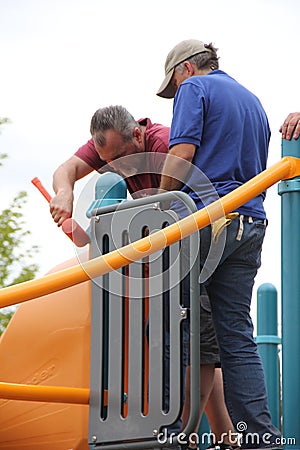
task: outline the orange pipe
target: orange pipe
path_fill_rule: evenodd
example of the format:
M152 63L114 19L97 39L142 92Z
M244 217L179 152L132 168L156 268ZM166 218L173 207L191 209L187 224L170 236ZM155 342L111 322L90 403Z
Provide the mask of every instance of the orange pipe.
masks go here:
M88 235L85 231L75 220L71 218L66 218L62 224L62 230L74 243L78 247L82 247L90 243L90 239ZM41 182L37 176L31 180L32 184L36 187L48 202L49 204L52 199L51 195L49 193L46 189Z
M219 218L229 213L281 180L293 178L300 175L300 159L287 156L230 193L206 207L167 227L128 245L79 265L51 274L39 279L29 281L0 290L0 308L23 302L64 289L94 278L129 264L168 246L208 225Z
M29 385L12 383L0 382L0 398L2 399L40 402L55 403L82 404L81 405L89 404L90 390L86 388L61 387L55 386ZM104 392L104 406L107 406L108 394L106 389Z
M0 382L0 398L12 400L34 401L43 402L60 403L83 404L89 404L90 389L84 388L61 387L53 386L30 385Z
M38 177L36 177L31 180L32 184L36 187L48 202L49 203L51 202L52 198L48 191L45 188L42 184Z

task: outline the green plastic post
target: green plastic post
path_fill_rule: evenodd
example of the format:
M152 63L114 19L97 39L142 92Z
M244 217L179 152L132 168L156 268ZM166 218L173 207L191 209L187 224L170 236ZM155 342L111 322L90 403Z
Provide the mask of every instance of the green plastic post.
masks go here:
M125 180L119 175L115 173L106 172L100 176L95 186L95 199L98 200L106 199L107 200L113 201L116 203L126 199L127 195L127 189ZM111 201L107 204L113 204Z
M278 335L277 302L277 291L274 285L269 283L265 283L258 288L257 295L257 336L256 341L258 345L258 349L261 357L265 375L270 410L273 423L278 429L280 426L280 383L279 370L278 345L281 341Z
M282 373L282 407L284 448L292 450L300 450L300 178L297 177L291 180L282 181L279 185L279 195L281 195L282 211L282 268L281 272L282 280L282 361L283 366ZM300 157L300 139L289 141L282 139L282 156L289 156Z
M204 412L203 414L198 431L199 441L198 449L202 450L206 450L210 445L210 428L209 423L205 414Z
M94 199L86 212L86 215L89 219L92 215L94 210L101 207L113 205L125 201L127 197L127 188L125 180L119 175L115 173L108 172L101 174L95 185L95 199Z

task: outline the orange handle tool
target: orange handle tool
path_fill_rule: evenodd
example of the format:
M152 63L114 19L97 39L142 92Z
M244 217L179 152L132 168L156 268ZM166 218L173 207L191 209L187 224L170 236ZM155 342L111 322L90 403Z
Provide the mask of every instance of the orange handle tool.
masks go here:
M82 227L72 218L68 218L63 222L62 227L63 232L72 240L77 247L82 247L89 243L90 239L88 235ZM35 177L31 181L33 185L37 188L48 202L49 203L51 201L52 197L43 185L39 179L40 178Z

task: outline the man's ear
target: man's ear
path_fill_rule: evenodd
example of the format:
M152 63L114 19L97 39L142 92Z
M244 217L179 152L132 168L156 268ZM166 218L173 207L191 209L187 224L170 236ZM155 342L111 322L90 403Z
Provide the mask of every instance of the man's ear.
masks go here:
M139 129L141 128L135 127L133 131L133 138L135 138L139 144L142 144L143 142L143 134L141 130Z
M194 65L189 62L190 61L185 61L184 63L184 67L185 67L188 73L188 75L189 77L194 75L195 71Z

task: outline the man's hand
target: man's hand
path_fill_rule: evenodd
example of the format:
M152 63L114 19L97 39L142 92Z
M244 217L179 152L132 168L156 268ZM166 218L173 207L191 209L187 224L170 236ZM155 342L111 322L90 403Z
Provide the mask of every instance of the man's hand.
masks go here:
M74 155L57 168L53 175L53 188L56 195L53 198L50 202L50 212L54 220L60 227L65 220L72 217L74 196L73 191L75 182L93 171L93 168L76 156Z
M282 138L289 140L293 137L294 139L298 139L298 138L300 134L300 112L296 112L294 113L290 113L287 117L282 125L279 130L282 134Z
M73 207L73 191L68 193L62 192L58 193L50 202L50 212L52 216L54 221L56 222L58 226L61 226L63 222L67 219L72 217Z

